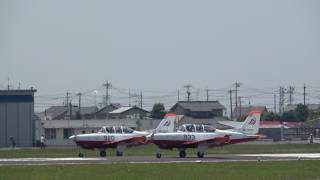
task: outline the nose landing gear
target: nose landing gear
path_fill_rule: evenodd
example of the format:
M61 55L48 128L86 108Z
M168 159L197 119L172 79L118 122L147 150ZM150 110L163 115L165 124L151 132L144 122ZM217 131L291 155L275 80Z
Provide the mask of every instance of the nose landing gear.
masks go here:
M106 157L106 151L105 150L101 150L100 153L100 157Z
M116 156L123 156L123 152L117 151L116 154Z

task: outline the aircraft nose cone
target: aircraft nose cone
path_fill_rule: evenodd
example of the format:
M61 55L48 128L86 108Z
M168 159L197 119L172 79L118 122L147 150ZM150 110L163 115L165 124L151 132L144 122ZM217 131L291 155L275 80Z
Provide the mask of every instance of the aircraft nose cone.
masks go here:
M68 138L71 140L76 140L76 135L73 135Z

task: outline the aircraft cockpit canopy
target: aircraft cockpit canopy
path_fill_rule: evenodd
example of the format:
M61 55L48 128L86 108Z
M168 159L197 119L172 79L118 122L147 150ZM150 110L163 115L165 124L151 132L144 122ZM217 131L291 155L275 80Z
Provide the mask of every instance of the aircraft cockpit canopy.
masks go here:
M104 126L97 132L101 133L120 134L126 134L133 133L134 131L134 130L128 127L118 126Z
M205 133L206 132L215 132L216 129L212 126L208 125L203 125Z
M209 125L195 124L185 124L183 125L178 128L178 131L185 132L215 132L215 128L214 127Z

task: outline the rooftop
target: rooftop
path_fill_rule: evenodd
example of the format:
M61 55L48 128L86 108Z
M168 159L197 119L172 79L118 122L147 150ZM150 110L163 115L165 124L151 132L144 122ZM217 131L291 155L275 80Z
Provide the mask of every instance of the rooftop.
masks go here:
M175 108L178 104L183 107L183 108L188 109L192 111L211 111L215 109L227 109L218 101L180 101L176 103L171 109Z
M33 95L36 91L37 93L37 90L32 88L28 89L4 89L0 90L0 95Z
M65 113L69 112L69 107L67 106L51 106L51 107L46 110L46 111L39 113L38 114L39 117L42 118L47 115L47 116L51 116L52 119L54 119L59 116ZM86 107L81 107L80 112L81 110L81 115L89 114L94 113L96 112L98 108L95 106L90 106ZM74 115L79 111L78 106L72 106L72 115Z
M119 114L129 110L133 108L134 107L121 107L119 108L114 110L108 113L113 114Z

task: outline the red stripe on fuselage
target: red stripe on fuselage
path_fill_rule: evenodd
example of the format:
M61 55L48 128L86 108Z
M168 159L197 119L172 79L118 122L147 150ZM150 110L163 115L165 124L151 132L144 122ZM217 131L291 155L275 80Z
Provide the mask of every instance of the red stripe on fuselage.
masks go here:
M181 148L193 148L197 147L198 144L193 142L194 141L182 141L184 140L180 141L176 140L175 141L169 140L153 140L153 143L160 147L160 148L164 149Z
M147 143L146 138L147 137L142 136L140 137L135 137L128 139L120 141L89 141L85 140L81 141L75 141L77 142L75 143L83 148L87 149L102 148L116 148L119 143L140 143L142 144Z
M87 149L102 148L115 148L118 143L117 143L110 141L78 141L75 143L83 148Z
M176 141L166 140L154 140L153 142L159 147L163 149L183 148L195 148L201 143L206 141L197 142L191 141L180 141L174 140ZM207 140L208 146L210 147L221 146L230 144L234 144L239 143L251 141L258 139L260 137L256 136L258 137L252 137L237 139L230 139L226 140L225 138L218 138L214 140Z

